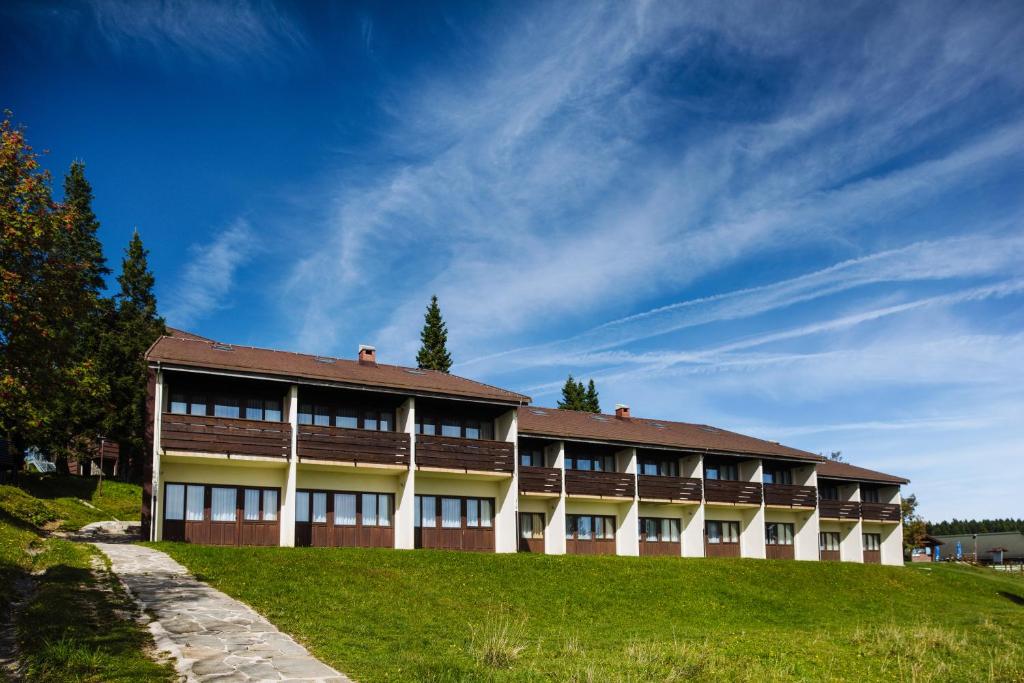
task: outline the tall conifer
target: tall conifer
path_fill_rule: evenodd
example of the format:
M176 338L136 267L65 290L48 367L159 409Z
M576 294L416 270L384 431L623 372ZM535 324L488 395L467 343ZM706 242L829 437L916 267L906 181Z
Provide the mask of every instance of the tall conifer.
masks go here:
M421 347L417 355L418 368L435 370L445 373L449 373L452 363L452 358L446 347L447 337L447 329L440 310L436 294L428 305L425 315L425 320L421 335Z

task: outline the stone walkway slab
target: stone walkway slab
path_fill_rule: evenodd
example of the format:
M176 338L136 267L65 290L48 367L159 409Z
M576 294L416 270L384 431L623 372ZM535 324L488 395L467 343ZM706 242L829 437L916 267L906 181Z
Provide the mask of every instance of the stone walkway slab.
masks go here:
M351 682L348 678L316 659L304 648L250 608L192 577L184 567L162 552L138 545L95 543L97 547L110 558L113 570L138 604L153 618L149 625L158 649L168 652L174 658L177 671L186 681L312 681Z

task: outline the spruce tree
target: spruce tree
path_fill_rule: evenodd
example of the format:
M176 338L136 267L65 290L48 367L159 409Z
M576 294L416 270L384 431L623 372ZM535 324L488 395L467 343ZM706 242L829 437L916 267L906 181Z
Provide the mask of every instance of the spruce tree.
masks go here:
M562 389L562 397L557 406L562 409L580 411L585 409L585 391L582 382L577 382L570 372Z
M448 373L452 364L452 358L446 347L447 337L447 329L438 302L438 297L433 295L425 313L425 321L421 334L421 347L417 355L417 364L420 369L428 369Z
M103 355L110 382L112 409L106 422L107 435L119 442L133 478L138 476L145 443L146 398L148 374L144 354L152 343L166 332L164 321L158 314L156 298L153 289L155 280L148 267L146 250L136 230L127 248L118 280L120 290L115 299L108 333L105 337Z
M584 399L585 406L585 410L594 413L600 413L601 411L599 397L594 381L590 378Z

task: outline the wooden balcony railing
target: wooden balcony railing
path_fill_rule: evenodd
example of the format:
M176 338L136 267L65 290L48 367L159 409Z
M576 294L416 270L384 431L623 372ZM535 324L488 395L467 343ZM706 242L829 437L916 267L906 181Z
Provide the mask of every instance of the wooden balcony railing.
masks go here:
M263 456L289 458L291 426L287 423L206 416L164 413L161 422L161 447L166 450L237 455Z
M638 475L638 489L640 500L663 500L700 502L702 494L702 479L668 476Z
M518 484L520 492L553 494L557 496L561 494L562 484L562 470L558 468L552 468L521 466L519 470Z
M407 433L365 430L315 425L298 425L297 442L298 457L302 460L321 460L405 466L409 465L410 437Z
M704 497L707 502L717 502L760 505L762 501L762 484L755 482L747 482L705 479L704 484Z
M415 460L418 467L431 467L469 471L506 472L511 474L514 470L515 463L514 444L500 441L464 439L460 438L425 435L417 435Z
M818 501L819 511L819 516L823 518L840 519L850 519L855 520L860 518L860 503L852 501L843 501L822 499Z
M814 508L817 503L817 487L783 484L764 484L764 500L766 505L780 505L785 506Z
M607 497L633 498L635 490L635 478L633 474L609 472L574 470L565 470L565 488L567 494L602 496Z
M862 519L886 521L899 521L901 517L901 510L900 505L894 504L865 502L860 503L861 515Z

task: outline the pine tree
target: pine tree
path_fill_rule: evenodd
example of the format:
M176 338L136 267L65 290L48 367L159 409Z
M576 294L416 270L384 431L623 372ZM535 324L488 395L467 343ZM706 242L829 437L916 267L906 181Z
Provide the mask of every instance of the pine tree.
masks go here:
M590 378L584 399L585 409L586 410L593 413L600 413L601 411L599 397L594 381Z
M146 250L136 230L127 248L118 280L121 289L115 297L115 305L110 313L109 333L105 335L103 353L106 371L110 380L112 408L105 425L107 436L118 441L132 476L138 476L145 443L147 368L144 355L149 346L160 336L166 333L165 321L158 315L156 298L153 289L155 280L148 267Z
M417 355L417 363L419 368L439 371L445 373L449 373L452 363L452 358L446 347L447 337L447 329L438 304L438 297L433 295L425 313L425 321L421 334L421 347Z

